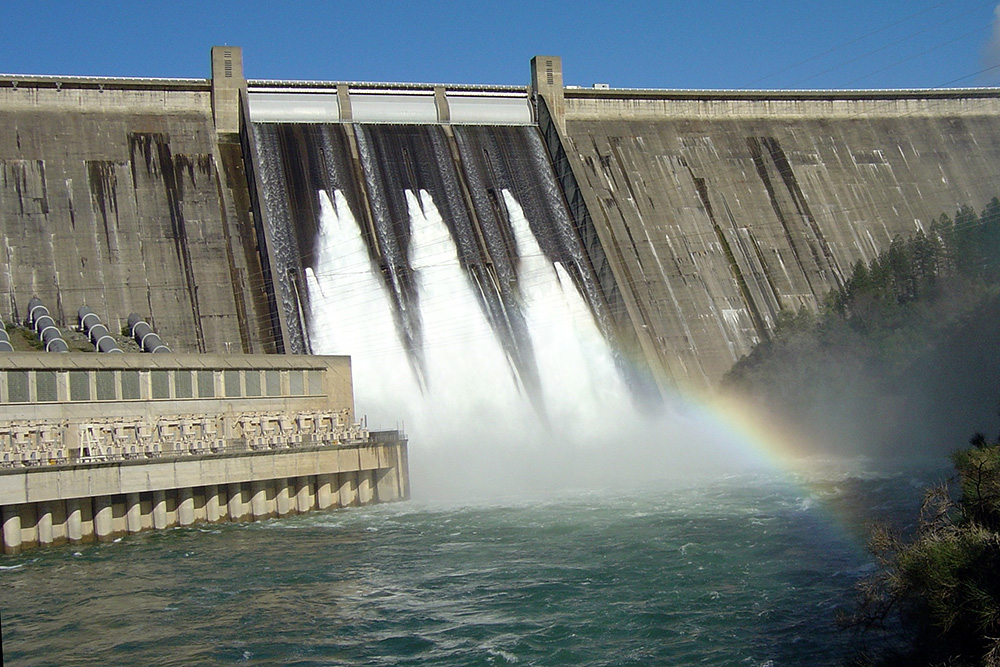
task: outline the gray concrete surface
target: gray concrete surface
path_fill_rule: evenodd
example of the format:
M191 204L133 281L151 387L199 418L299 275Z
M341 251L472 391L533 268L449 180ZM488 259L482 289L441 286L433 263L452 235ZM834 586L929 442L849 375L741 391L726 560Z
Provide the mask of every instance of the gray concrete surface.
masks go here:
M1000 148L1000 91L993 89L934 91L621 91L565 88L562 97L564 116L553 119L569 169L561 177L571 204L576 194L595 232L624 303L622 322L635 331L644 353L663 381L707 390L742 356L772 331L780 309L816 308L826 293L841 284L856 260L870 260L895 238L926 230L938 216L967 203L978 210L1000 192L996 179Z
M207 82L108 81L0 78L0 230L6 267L0 274L3 311L19 322L26 316L27 301L35 295L47 304L60 327L70 325L80 305L89 305L114 332L132 311L144 314L174 350L196 352L269 351L274 345L259 295L266 290L256 258L255 234L247 208L239 145L220 141L213 124L211 92Z

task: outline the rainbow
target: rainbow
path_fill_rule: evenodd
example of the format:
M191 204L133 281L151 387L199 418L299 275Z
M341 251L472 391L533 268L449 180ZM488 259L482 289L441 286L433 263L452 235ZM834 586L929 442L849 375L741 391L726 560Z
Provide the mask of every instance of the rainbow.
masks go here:
M794 424L732 395L714 395L674 394L691 410L710 437L725 443L736 462L749 468L769 471L786 483L796 488L803 498L805 507L817 513L821 525L833 535L850 544L860 552L866 550L871 524L880 517L859 515L857 507L836 501L841 492L839 484L852 477L864 477L872 474L872 461L864 456L840 457L829 454L835 450L833 443L816 434L807 434Z

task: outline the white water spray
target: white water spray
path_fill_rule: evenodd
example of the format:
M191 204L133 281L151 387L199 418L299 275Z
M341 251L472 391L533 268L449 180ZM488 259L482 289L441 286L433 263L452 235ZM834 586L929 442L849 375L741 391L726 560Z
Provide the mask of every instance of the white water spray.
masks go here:
M473 287L459 261L455 244L429 193L406 191L411 226L410 263L415 275L423 333L427 391L421 392L411 373L395 329L386 290L371 263L357 224L339 190L332 199L321 192L322 213L316 272L307 272L310 336L315 354L351 354L357 412L375 429L404 426L410 441L410 465L414 496L473 499L574 486L664 475L707 454L702 446L694 457L685 455L677 440L685 418L677 414L653 416L638 414L615 367L613 356L584 302L563 268L546 259L517 200L507 191L502 192L514 230L523 305L541 377L544 408L538 411L518 387L512 368L481 309Z
M316 270L306 270L310 309L307 325L314 354L351 355L355 396L366 397L361 410L383 428L394 428L401 418L402 398L418 391L409 368L405 351L399 346L387 291L372 265L358 225L342 192L335 190L332 202L327 192L319 192L321 211ZM399 391L397 395L382 390L385 378L390 378Z

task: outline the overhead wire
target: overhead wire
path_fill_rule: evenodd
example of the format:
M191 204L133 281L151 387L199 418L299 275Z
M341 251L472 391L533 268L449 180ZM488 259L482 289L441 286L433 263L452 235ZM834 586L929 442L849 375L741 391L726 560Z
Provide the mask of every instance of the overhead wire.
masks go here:
M942 22L938 22L931 26L918 30L896 40L882 45L876 48L837 64L825 70L817 72L790 84L789 87L794 88L807 81L829 73L848 65L862 60L876 54L898 46L919 36L941 28L943 26L963 18L980 10L982 4L993 4L989 3L981 3L961 14L951 16ZM935 49L981 31L989 26L984 26L968 32L954 39L943 43L927 51L918 54L900 62L900 64L924 55ZM848 85L890 68L883 68L869 73L866 76L847 82ZM899 26L903 21L895 22L891 27ZM948 3L942 3L934 7L938 7ZM881 30L869 35L877 34Z
M908 22L917 17L952 3L956 0L945 0L903 17L889 24L883 25L857 37L836 45L779 70L749 82L749 87L753 87L762 82L768 80L843 49L860 43L869 38L877 35L890 29Z
M907 58L882 67L861 77L859 77L847 82L850 85L868 78L876 74L892 69L915 59L922 57L939 49L962 40L970 36L990 30L989 26L985 26L967 32L961 35L945 42L937 44L925 50Z

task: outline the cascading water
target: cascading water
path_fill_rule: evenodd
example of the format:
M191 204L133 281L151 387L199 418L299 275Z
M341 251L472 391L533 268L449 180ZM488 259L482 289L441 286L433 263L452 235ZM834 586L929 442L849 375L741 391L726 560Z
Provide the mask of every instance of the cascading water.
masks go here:
M503 196L511 215L520 264L521 282L529 329L539 362L545 409L561 431L577 442L585 442L590 436L609 437L605 414L633 413L628 390L616 370L611 350L595 325L593 317L562 264L548 261L538 243L520 205L510 192L505 190Z
M502 194L512 214L517 254L521 261L520 285L533 345L538 352L543 391L543 405L533 406L518 386L507 360L477 302L472 285L460 265L452 238L429 193L406 191L412 225L410 263L419 293L420 315L428 372L426 393L404 380L399 364L406 356L390 323L390 306L383 286L370 271L362 240L339 191L333 205L326 193L320 193L324 201L316 271L309 271L310 333L315 354L351 354L357 398L371 420L384 421L406 416L409 429L432 435L454 421L467 436L470 423L488 427L478 441L502 431L519 440L542 434L538 412L560 418L560 431L574 435L581 423L589 433L598 429L599 416L615 402L629 403L628 393L616 373L610 351L594 325L592 317L563 268L546 260L516 200L508 191Z
M358 378L390 376L402 382L413 380L411 375L399 370L407 367L407 356L396 338L394 320L383 283L371 263L356 221L342 192L337 189L332 200L326 191L319 191L321 206L315 268L306 268L310 312L308 318L312 346L316 354L346 354L345 350L352 350L352 373L357 387Z
M711 457L710 437L696 431L676 409L668 415L638 410L608 336L607 316L602 319L600 294L561 198L534 128L455 128L457 164L444 147L448 139L439 127L355 126L361 169L371 206L368 218L376 229L367 232L351 191L342 190L343 178L307 179L318 189L308 194L299 183L283 190L315 198L316 221L295 223L300 246L309 249L309 263L304 267L307 338L313 354L351 354L356 408L372 428L404 427L411 441L410 469L416 497L454 494L463 498L584 483L666 474ZM464 182L472 208L463 205L460 182ZM314 147L307 140L296 152L307 153Z

